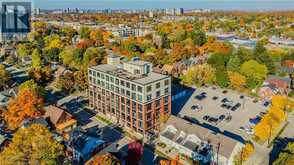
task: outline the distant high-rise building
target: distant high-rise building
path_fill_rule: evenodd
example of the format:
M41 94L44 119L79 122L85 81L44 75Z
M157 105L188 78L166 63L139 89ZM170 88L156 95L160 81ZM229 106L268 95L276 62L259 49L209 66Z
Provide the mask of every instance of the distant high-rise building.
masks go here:
M149 18L153 18L154 16L154 15L153 11L149 11Z
M1 16L0 23L0 42L3 42L13 40L22 40L26 38L31 29L30 24L30 17L32 9L31 6L31 2L27 0L17 1L13 1L4 0L0 1Z
M176 15L183 15L184 13L184 9L182 8L177 8L175 12Z
M100 65L89 68L89 101L90 107L96 109L99 113L107 118L136 132L145 135L152 134L160 129L160 124L171 112L171 77L153 72L152 71L152 64L148 62L142 61L137 58L134 58L130 61L121 61L119 56L114 55L110 55L107 60L107 64Z

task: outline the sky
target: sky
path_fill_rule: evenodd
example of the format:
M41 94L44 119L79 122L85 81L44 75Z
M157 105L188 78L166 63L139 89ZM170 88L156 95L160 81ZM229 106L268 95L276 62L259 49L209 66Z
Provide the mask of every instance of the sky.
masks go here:
M33 0L36 7L43 9L62 9L69 8L92 9L104 9L108 8L113 9L144 9L167 8L177 8L181 7L187 9L204 9L227 10L290 10L294 10L294 0Z

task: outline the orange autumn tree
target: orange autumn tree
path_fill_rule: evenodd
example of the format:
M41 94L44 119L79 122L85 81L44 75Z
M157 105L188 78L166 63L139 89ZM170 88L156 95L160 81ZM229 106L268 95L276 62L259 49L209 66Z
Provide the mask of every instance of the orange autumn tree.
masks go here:
M162 160L160 161L160 165L183 165L183 164L179 162L179 156L176 156L176 158L172 160Z
M33 91L28 89L24 89L19 91L18 96L14 99L10 100L8 107L6 112L4 112L4 118L7 123L9 128L11 129L15 129L19 127L24 120L30 118L34 118L42 115L43 109L43 98L37 94Z
M121 162L115 157L110 154L104 154L106 155L97 156L92 159L85 164L87 165L121 165Z

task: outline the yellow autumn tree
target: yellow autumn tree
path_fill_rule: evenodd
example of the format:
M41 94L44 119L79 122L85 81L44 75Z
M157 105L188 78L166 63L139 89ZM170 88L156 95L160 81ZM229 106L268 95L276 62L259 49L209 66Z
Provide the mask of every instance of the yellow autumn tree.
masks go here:
M246 77L237 72L233 72L229 71L228 74L230 82L231 87L235 89L242 90L246 83Z
M240 152L240 153L235 156L234 160L234 164L237 165L242 164L242 162L246 161L249 157L254 151L254 146L250 143L246 143L245 145Z
M272 97L272 106L276 107L282 110L286 110L285 109L287 105L287 98L284 96L280 95L276 95Z

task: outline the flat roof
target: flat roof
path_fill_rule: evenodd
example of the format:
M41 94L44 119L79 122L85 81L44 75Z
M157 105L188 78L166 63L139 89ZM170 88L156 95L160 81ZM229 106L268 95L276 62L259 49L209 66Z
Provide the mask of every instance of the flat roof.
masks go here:
M103 65L99 65L91 67L91 69L92 69L106 73L117 77L122 78L127 80L132 81L136 83L144 85L147 84L152 83L156 81L158 81L162 79L168 78L169 76L153 72L150 73L146 75L135 75L130 73L123 69L117 67L113 65L107 64L101 64Z

